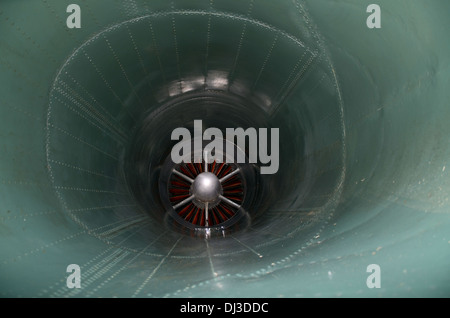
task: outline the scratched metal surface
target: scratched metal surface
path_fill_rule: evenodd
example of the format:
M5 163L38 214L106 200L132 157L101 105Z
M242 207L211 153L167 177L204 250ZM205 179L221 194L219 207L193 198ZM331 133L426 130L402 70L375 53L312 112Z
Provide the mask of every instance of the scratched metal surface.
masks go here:
M450 296L449 139L449 43L443 33L448 29L448 2L435 0L425 6L417 1L378 1L383 11L382 30L368 30L365 26L367 1L274 1L270 0L138 1L79 1L82 14L82 29L66 29L67 1L7 1L0 4L0 295L4 297L194 297ZM200 116L212 127L268 125L280 128L280 172L264 180L265 200L250 227L222 238L203 239L186 236L164 226L159 217L165 212L152 191L144 208L133 191L133 181L122 171L142 119L156 111L160 116L148 141L143 178L155 170L169 147L171 130ZM382 269L382 288L373 290L366 287L366 266L378 263ZM66 267L71 263L81 265L81 289L68 289ZM211 103L193 107L191 96L207 91L217 92ZM223 95L246 101L232 106ZM179 115L163 112L172 107Z

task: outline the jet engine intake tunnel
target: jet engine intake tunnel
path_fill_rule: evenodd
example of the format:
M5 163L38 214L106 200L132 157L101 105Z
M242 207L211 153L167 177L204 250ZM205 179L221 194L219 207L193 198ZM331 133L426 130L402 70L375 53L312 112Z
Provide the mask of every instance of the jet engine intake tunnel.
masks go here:
M366 27L368 0L172 0L22 1L2 0L0 10L0 297L427 297L450 297L450 124L450 55L448 1L376 0L381 9L381 29ZM170 138L175 128L184 127L194 134L196 120L202 120L202 133L211 126L225 133L227 128L279 129L279 165L276 174L261 174L262 163L228 163L212 162L174 163L169 156L177 141ZM67 6L76 1L81 10L81 28L67 28ZM80 265L81 288L67 288L69 264ZM369 288L367 267L373 263L380 267L381 288ZM231 141L237 152L248 158L251 146L241 147Z

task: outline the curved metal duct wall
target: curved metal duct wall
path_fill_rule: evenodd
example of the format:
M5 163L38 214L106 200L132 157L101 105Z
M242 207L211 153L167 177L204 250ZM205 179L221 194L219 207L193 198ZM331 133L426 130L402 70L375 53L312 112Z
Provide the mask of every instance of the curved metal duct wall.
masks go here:
M381 8L381 30L366 27L368 1L297 1L247 0L161 1L77 1L81 9L81 28L66 28L66 8L72 1L5 1L0 4L0 131L1 137L0 166L0 294L5 297L344 297L450 296L450 228L449 207L450 135L449 80L448 1L377 1ZM280 129L280 168L275 175L262 175L248 225L216 238L192 237L167 224L157 187L159 172L174 143L169 136L174 127L192 127L195 118L203 120L203 127L276 127ZM81 269L81 288L66 287L67 265L78 264ZM380 266L381 288L367 288L368 265Z

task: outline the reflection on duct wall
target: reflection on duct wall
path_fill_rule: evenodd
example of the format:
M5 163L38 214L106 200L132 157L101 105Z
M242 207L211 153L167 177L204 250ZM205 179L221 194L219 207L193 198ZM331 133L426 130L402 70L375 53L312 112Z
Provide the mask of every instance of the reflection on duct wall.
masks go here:
M450 296L450 243L449 192L450 145L449 70L450 43L447 39L449 1L377 1L381 9L381 29L369 29L366 25L368 1L289 0L115 1L78 1L81 11L81 28L66 28L67 7L72 1L5 1L0 6L0 239L0 294L4 297L36 296L41 297L188 297ZM185 127L192 131L195 119L201 119L204 127L280 128L280 168L275 175L262 175L254 165L258 178L244 185L255 192L246 224L223 235L208 238L188 234L169 224L158 184L161 172L175 142L169 137L174 128ZM80 265L81 288L67 288L68 264ZM367 288L368 265L379 264L381 288Z

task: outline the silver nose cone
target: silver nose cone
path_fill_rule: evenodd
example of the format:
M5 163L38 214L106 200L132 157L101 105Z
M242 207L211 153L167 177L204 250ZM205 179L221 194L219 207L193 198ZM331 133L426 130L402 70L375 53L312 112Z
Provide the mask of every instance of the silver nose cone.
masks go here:
M220 182L218 178L215 174L208 172L201 172L195 179L192 186L192 193L198 201L205 203L210 203L214 202L218 200L221 193L221 189L222 187Z

